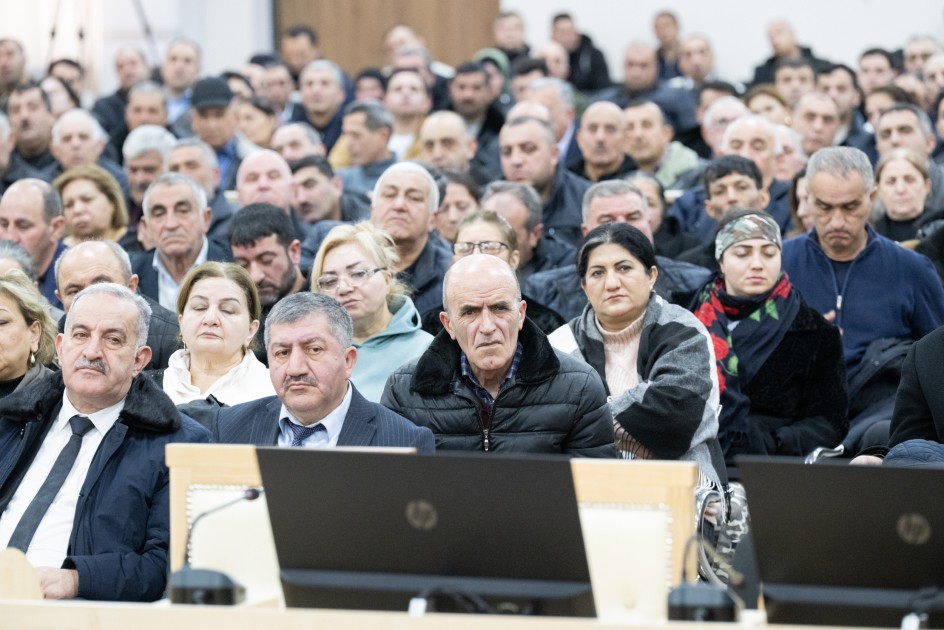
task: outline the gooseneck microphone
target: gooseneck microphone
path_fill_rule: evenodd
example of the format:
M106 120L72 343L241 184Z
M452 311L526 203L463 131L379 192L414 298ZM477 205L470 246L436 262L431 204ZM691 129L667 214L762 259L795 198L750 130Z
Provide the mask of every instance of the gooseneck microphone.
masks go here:
M207 569L195 569L191 567L191 537L198 523L206 516L219 512L244 501L254 501L262 495L265 490L251 487L244 490L241 496L210 509L202 512L195 518L188 528L185 551L185 559L182 568L172 574L168 586L168 596L173 603L208 605L232 605L242 602L245 597L245 588L223 572Z

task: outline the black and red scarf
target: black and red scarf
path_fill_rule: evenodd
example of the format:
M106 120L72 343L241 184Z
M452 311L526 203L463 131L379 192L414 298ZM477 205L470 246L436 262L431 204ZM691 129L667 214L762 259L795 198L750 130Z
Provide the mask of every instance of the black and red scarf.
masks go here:
M742 392L783 339L799 311L800 299L785 273L782 273L772 289L764 294L748 298L731 296L726 292L723 278L717 277L706 285L700 293L695 314L708 331L714 347L719 385L721 408L718 437L728 462L736 454L749 452L748 435L748 418L751 401ZM732 330L731 322L738 322Z

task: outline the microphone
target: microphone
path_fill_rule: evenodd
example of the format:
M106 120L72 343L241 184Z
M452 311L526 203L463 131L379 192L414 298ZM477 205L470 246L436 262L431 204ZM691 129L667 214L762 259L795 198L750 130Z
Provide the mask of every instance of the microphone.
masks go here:
M188 528L185 550L185 559L182 568L188 568L191 564L191 538L197 524L205 517L223 510L244 501L253 501L259 498L265 490L257 488L251 487L245 489L242 496L200 513L193 521Z
M182 568L171 575L168 587L169 598L174 603L180 603L206 605L232 605L242 602L245 597L245 588L223 572L206 569L195 569L191 567L191 537L198 523L206 516L226 509L244 501L254 501L263 494L264 489L251 487L244 490L243 494L237 498L200 513L188 527L185 558Z

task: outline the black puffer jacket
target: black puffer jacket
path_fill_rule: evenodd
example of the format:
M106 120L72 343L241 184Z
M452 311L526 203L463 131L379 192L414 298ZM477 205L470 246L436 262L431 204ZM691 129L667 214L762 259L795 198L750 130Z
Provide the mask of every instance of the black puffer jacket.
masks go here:
M612 419L607 403L604 385L594 370L584 363L554 350L543 333L526 319L519 336L523 352L515 379L498 393L492 419L488 450L506 452L555 453L592 457L616 457ZM443 330L419 359L399 368L388 380L381 400L382 404L419 425L429 427L436 436L436 450L484 450L484 436L475 397L462 380L460 369L460 347Z

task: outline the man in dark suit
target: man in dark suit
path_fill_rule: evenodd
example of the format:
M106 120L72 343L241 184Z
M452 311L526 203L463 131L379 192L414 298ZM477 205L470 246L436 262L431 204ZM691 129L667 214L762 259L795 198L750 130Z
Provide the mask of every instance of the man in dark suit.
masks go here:
M349 315L339 303L325 295L303 292L287 296L274 307L266 320L265 337L270 373L277 395L221 409L213 425L214 440L221 443L249 443L257 445L324 447L349 446L413 447L420 451L434 451L434 437L429 429L421 427L377 404L367 401L349 381L358 354L352 343L353 325Z
M155 249L139 255L133 260L133 272L139 276L139 293L159 302L165 308L176 313L176 300L181 282L191 269L207 261L233 261L229 248L206 237L212 218L204 189L190 178L179 173L166 173L152 183L145 194L140 228L155 245Z

